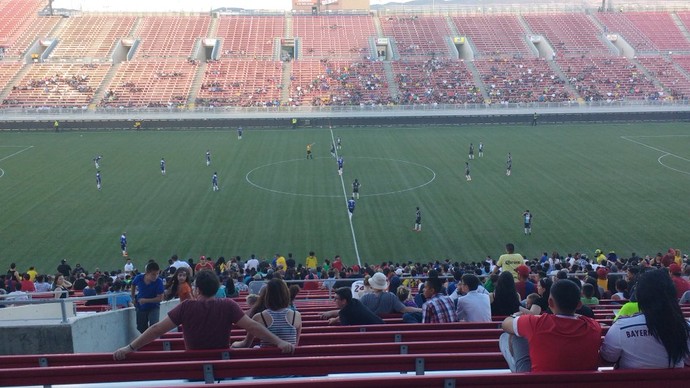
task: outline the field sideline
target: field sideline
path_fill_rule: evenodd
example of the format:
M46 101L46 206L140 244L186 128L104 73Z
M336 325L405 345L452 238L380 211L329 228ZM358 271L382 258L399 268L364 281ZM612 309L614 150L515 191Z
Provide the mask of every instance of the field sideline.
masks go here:
M204 131L178 131L34 133L0 133L0 260L7 266L14 261L22 271L34 264L40 272L53 272L62 257L91 269L120 269L119 235L127 231L130 254L139 267L150 257L162 262L175 252L182 257L256 255L264 257L292 252L299 263L313 249L321 261L340 253L346 263L356 263L355 242L362 262L452 259L465 262L502 254L504 242L514 242L519 252L533 258L545 250L592 252L595 248L622 253L652 254L673 247L688 251L686 225L690 209L690 134L685 123L603 125L573 124L542 126L493 126L366 128L333 128L333 136L342 137L345 165L342 183L329 151L332 133L329 129L246 130L241 141L234 130ZM354 177L362 182L361 194L350 226L346 204ZM102 154L103 191L96 190L93 156ZM472 182L464 181L464 168L470 142L475 144L475 159L471 162ZM534 216L532 236L523 235L521 213L529 208ZM412 232L416 205L423 211L423 232ZM218 171L221 191L211 192L211 175ZM513 175L505 176L506 153L513 156ZM314 142L314 160L305 160L305 146ZM167 160L167 176L161 176L159 166L161 156ZM481 140L485 146L485 156L478 159L476 147ZM206 167L204 158L207 148L212 152L212 166Z

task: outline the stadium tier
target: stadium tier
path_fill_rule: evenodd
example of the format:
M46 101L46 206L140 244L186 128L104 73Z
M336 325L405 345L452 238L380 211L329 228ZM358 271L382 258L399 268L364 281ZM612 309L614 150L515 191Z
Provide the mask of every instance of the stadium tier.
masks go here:
M220 19L218 25L216 37L222 40L222 58L229 58L260 59L272 59L274 51L274 42L276 38L283 36L285 27L285 18L281 16L227 16Z
M390 100L390 96L383 66L381 62L362 61L357 62L347 61L296 61L293 66L290 96L292 105L370 105L387 104Z
M86 64L40 63L31 65L28 72L13 86L8 96L3 102L3 106L14 107L60 107L87 108L91 101L96 90L102 82L111 65L107 64Z
M280 105L281 90L281 75L282 71L281 62L270 61L223 60L209 63L204 74L202 85L196 99L196 106L239 106L243 107L258 106L271 106Z
M477 16L464 16L454 17L453 19L458 31L461 35L469 37L477 50L476 54L480 57L523 56L534 56L526 44L526 32L520 24L517 15L481 15Z
M191 15L101 14L75 13L65 17L39 16L43 1L15 2L0 0L0 66L2 107L91 107L234 106L239 107L353 105L576 102L686 99L690 83L690 12L658 12L482 13L444 16L416 14L353 14L309 15L303 14ZM67 73L91 63L104 74L89 76L88 87L35 87L35 83L51 76L46 63L59 64L57 78L80 75ZM631 48L609 40L609 35L629 44Z
M210 16L186 16L182 17L170 16L153 16L143 18L133 35L141 41L140 47L137 51L137 57L147 58L151 57L176 58L190 58L194 46L198 39L207 37L210 21Z
M86 15L68 18L66 24L59 30L58 43L56 47L50 54L50 60L88 58L105 59L110 55L118 40L129 36L136 18L129 16L93 16Z
M187 60L165 60L131 61L120 64L101 102L101 106L118 107L177 107L186 103L190 92L192 81L197 70L198 65Z
M314 59L329 58L340 58L357 59L371 55L369 39L376 36L372 17L365 15L340 15L336 16L293 16L293 35L299 38L302 47L301 54L304 58Z

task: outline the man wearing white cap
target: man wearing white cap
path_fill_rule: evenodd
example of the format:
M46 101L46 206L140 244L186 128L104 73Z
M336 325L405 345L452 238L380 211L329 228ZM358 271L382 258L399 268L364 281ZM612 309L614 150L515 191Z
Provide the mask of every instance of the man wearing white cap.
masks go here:
M370 288L374 291L361 297L360 301L373 312L378 315L394 313L421 312L422 310L416 307L405 306L398 298L395 294L387 291L388 285L387 276L380 272L376 272L369 280Z

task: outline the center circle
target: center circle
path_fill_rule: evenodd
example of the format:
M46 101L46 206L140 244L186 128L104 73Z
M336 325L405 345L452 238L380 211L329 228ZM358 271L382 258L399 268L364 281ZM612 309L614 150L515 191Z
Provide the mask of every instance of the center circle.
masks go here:
M313 182L306 182L300 179L306 176L317 176L321 179L333 174L334 182L340 178L336 173L336 163L332 157L319 157L312 160L307 160L303 158L275 162L259 166L246 173L245 180L251 185L262 190L278 194L307 197L326 198L342 198L344 194L322 194L314 192L315 184L324 185L329 181ZM427 177L417 184L403 186L391 181L387 182L368 182L365 174L356 178L362 183L361 197L370 197L397 194L421 188L433 182L436 177L435 171L428 167L414 162L393 159L370 157L346 157L344 171L348 176L348 160L369 160L381 162L367 165L365 169L371 173L376 173L380 176L392 176L391 172L405 168L417 168L425 170ZM295 177L290 182L293 187L279 188L273 188L261 183L262 175L266 180L276 176ZM346 180L345 185L349 195L350 182ZM338 191L343 189L338 181ZM377 185L381 186L376 191Z

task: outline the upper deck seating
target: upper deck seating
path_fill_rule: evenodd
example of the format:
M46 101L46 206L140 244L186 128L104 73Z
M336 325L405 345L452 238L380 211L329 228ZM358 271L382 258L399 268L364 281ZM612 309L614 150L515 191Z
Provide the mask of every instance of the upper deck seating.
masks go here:
M196 104L202 106L239 106L243 107L256 106L275 106L280 105L281 72L282 72L281 62L268 61L224 60L208 63L201 88L196 100Z
M690 41L687 40L668 12L631 12L625 14L628 19L652 41L658 50L667 51L690 51Z
M396 77L400 94L398 99L401 104L451 104L476 103L484 101L479 86L475 85L473 78L464 61L456 60L433 59L425 61L397 61L392 63L393 71Z
M611 53L609 49L601 39L602 32L584 13L557 13L553 14L527 14L522 16L530 27L533 33L544 36L555 50L558 57L566 57L588 55L610 55Z
M369 38L376 37L372 16L364 15L334 15L330 16L293 16L293 35L300 38L301 50L301 58L310 59L363 59L370 55Z
M285 27L285 16L223 16L219 19L216 37L222 39L222 58L260 59L267 60L272 58L274 53L274 44L275 38L279 38L283 36Z
M61 17L39 17L37 12L45 6L45 2L41 0L24 0L20 1L12 0L0 0L0 46L4 49L0 59L5 58L17 58L21 56L32 42L38 38L45 38L47 35L59 21Z
M459 33L469 37L477 50L475 54L477 58L486 57L498 57L529 56L533 55L528 48L526 41L526 32L520 24L516 15L474 15L470 16L460 16L452 17Z
M207 38L210 21L210 16L148 16L141 19L140 24L133 35L141 40L141 42L136 54L137 58L161 57L172 58L188 58L192 54L192 50L198 38Z
M567 89L564 81L552 70L544 59L505 59L477 60L475 63L492 103L550 102L562 102L572 99L571 93Z
M644 73L626 58L618 57L597 57L587 58L559 58L557 62L567 77L568 81L585 101L604 101L608 102L626 100L658 99L660 97L656 88L651 80L646 77Z
M14 107L67 107L86 108L92 101L93 95L110 68L110 64L73 64L39 63L32 64L28 72L19 80L3 103L7 106Z
M613 12L600 12L595 14L596 19L597 18L605 25L607 33L613 33L620 34L633 48L642 53L653 51L658 51L659 49L649 38L646 34L639 29L627 16L625 13Z
M166 60L132 61L122 63L113 78L101 103L102 106L117 107L166 107L170 108L185 104L189 95L191 84L197 69L197 65L186 60L177 60L170 59Z
M126 37L130 34L136 18L132 16L97 16L86 15L70 17L58 37L59 43L49 56L50 60L61 59L89 58L106 59L112 52L119 39Z
M419 57L426 59L431 57L440 58L449 58L449 52L447 39L451 34L450 29L444 17L436 16L415 16L393 16L381 18L381 25L385 36L394 38L399 55L403 58L408 58Z

